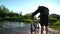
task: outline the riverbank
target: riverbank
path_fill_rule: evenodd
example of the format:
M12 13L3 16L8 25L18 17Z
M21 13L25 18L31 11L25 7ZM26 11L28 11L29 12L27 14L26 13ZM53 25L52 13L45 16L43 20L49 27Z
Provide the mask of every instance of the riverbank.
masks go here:
M49 26L49 28L53 28L52 29L60 31L60 27L56 26Z

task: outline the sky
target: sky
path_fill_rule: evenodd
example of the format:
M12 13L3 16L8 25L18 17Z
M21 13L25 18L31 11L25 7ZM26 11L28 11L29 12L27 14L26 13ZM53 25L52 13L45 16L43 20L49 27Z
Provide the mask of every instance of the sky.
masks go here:
M3 5L7 7L10 11L17 12L17 13L22 12L22 14L25 14L33 12L37 10L38 6L45 6L49 8L49 14L59 14L60 16L60 0L0 0L0 5Z

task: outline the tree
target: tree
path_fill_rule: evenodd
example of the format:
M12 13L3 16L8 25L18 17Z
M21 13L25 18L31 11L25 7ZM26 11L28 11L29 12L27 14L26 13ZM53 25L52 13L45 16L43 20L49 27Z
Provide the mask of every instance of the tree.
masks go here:
M25 14L24 17L26 19L31 19L31 14Z
M9 11L10 10L3 5L1 5L0 8L0 17L3 18L7 15L5 14L9 12Z
M58 21L60 19L60 15L56 14L52 14L48 16L51 18L57 18Z
M9 11L10 10L3 5L1 5L0 8L0 12L3 13L8 13Z

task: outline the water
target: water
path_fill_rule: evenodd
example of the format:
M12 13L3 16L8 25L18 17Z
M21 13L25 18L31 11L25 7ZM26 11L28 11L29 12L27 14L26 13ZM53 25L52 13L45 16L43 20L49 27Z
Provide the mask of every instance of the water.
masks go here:
M16 22L4 21L5 22L0 22L0 26L1 25L6 28L8 29L6 30L0 30L0 33L3 34L15 34L17 32L26 31L30 31L30 24L28 24L21 22Z

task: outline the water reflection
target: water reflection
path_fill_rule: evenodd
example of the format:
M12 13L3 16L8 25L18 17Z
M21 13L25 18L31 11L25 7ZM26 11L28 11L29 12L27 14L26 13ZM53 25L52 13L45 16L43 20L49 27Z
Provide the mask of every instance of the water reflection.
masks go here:
M0 26L1 25L6 28L8 29L4 30L0 30L0 34L15 34L16 32L25 31L30 31L30 24L27 24L23 22L14 22L6 21L2 21L4 22L0 22Z
M2 23L0 23L0 25L4 26L3 27L9 28L13 28L22 27L26 27L31 25L29 24L28 24L21 22L15 22L5 21Z

